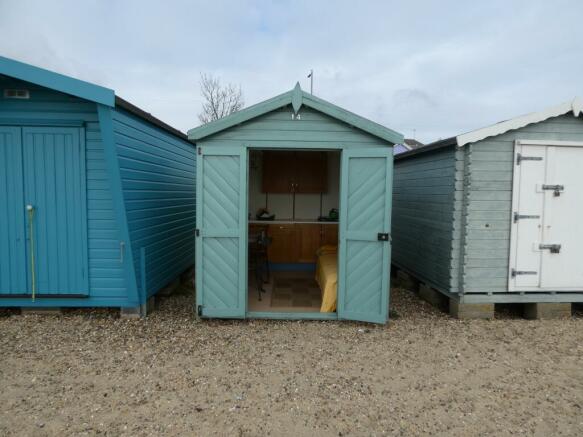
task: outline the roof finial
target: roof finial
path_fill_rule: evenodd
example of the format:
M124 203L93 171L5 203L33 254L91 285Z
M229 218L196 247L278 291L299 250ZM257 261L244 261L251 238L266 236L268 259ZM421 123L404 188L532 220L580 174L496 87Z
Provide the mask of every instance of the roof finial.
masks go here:
M575 97L573 101L572 102L572 110L575 117L579 117L578 116L583 113L583 102L579 97Z
M292 107L296 115L298 113L302 105L302 99L303 93L300 86L299 82L297 82L293 90L292 91L292 100L291 98Z

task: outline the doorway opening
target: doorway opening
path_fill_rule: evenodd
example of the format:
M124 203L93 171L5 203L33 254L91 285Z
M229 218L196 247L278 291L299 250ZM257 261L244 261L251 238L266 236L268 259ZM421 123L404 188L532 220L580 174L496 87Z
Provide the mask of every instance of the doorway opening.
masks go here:
M327 150L290 150L250 149L248 159L248 255L247 312L255 313L305 314L309 316L336 317L338 279L338 234L341 151Z

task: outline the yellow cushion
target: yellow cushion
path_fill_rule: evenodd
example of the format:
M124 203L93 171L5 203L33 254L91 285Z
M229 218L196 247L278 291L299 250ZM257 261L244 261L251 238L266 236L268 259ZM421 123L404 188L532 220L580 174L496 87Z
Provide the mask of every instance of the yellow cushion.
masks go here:
M336 311L337 299L337 271L338 265L336 249L335 249L334 253L324 253L318 256L316 271L316 281L320 286L322 293L322 303L320 312L332 312ZM328 246L324 246L320 250L326 247Z

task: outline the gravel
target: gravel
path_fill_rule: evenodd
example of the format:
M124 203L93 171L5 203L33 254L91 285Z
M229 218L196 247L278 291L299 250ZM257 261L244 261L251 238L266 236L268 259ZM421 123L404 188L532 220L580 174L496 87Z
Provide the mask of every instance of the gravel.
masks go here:
M461 321L450 318L401 288L392 290L392 320L386 327L347 322L247 321L196 321L192 306L192 290L184 290L162 299L154 313L145 320L123 320L112 310L73 310L58 316L15 315L5 310L0 319L0 435L198 435L273 436L422 435L583 435L583 317L580 312L568 321L528 321L505 309L500 319L489 321Z

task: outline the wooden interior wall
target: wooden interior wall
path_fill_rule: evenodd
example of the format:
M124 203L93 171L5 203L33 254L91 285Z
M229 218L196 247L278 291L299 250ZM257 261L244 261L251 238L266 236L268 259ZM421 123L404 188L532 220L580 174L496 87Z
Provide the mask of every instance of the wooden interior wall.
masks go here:
M270 193L266 196L262 191L262 153L258 151L250 151L249 190L249 212L253 218L258 209L267 207L272 213L276 214L276 218L287 219L293 217L293 197L291 193ZM322 214L326 215L333 208L339 208L339 186L340 152L327 152L328 163L327 178L327 192L320 194L295 193L295 214L296 218L316 219L320 212L320 200L322 200Z

